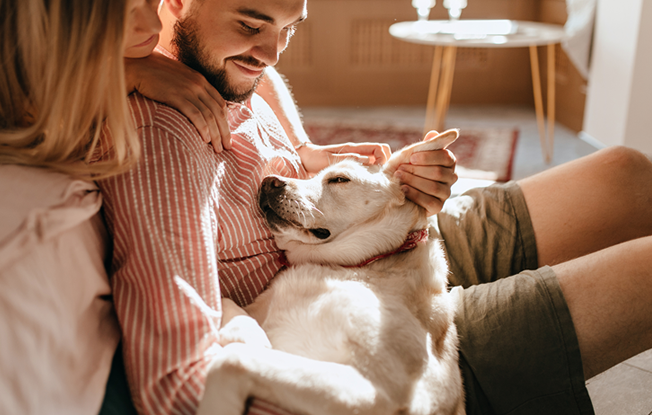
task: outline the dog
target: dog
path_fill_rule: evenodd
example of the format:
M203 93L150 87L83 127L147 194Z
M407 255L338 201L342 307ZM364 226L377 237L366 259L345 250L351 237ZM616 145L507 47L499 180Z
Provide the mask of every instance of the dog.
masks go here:
M384 166L364 166L350 159L330 166L311 179L301 180L270 176L263 180L259 194L259 205L278 246L285 251L289 266L278 273L270 285L246 310L265 331L274 349L238 343L228 344L209 370L199 414L243 414L248 397L255 396L299 414L415 415L446 414L465 415L462 381L458 363L457 334L453 320L455 300L447 288L447 265L439 241L428 237L429 222L424 209L406 199L394 174L399 164L407 162L413 152L444 148L458 137L458 130L450 130L440 134L430 132L424 140L395 153Z

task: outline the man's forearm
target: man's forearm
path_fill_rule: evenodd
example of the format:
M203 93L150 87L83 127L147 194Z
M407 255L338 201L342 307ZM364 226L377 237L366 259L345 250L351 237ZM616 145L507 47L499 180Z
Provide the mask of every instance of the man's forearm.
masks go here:
M310 140L303 127L299 111L291 93L283 77L272 67L268 67L256 90L256 91L267 103L273 110L280 122L292 144L296 147L302 144L310 141Z

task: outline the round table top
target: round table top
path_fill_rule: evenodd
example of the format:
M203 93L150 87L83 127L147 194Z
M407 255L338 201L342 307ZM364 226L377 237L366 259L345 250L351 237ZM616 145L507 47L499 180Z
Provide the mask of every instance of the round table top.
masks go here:
M443 20L411 21L396 23L390 27L389 32L394 37L408 42L431 45L466 47L495 47L499 48L536 46L559 43L565 39L566 33L561 25L527 21L503 20Z

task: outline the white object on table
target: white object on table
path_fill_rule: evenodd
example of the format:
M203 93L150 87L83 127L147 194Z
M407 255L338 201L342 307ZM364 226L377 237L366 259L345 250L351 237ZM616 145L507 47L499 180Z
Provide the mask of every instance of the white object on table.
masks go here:
M429 17L430 11L436 4L436 0L412 0L412 5L417 11L419 21L427 21Z
M448 11L450 20L456 20L460 18L462 9L464 9L467 5L467 0L444 0L444 6Z

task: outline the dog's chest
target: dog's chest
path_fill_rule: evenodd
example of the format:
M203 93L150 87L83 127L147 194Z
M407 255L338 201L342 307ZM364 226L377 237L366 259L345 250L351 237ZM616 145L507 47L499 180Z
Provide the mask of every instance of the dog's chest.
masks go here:
M349 364L354 355L368 351L372 353L386 332L394 325L415 325L414 330L421 330L399 293L389 293L377 284L369 282L364 271L357 271L313 265L305 265L291 268L278 275L266 294L272 296L265 320L262 324L274 348L314 359Z

